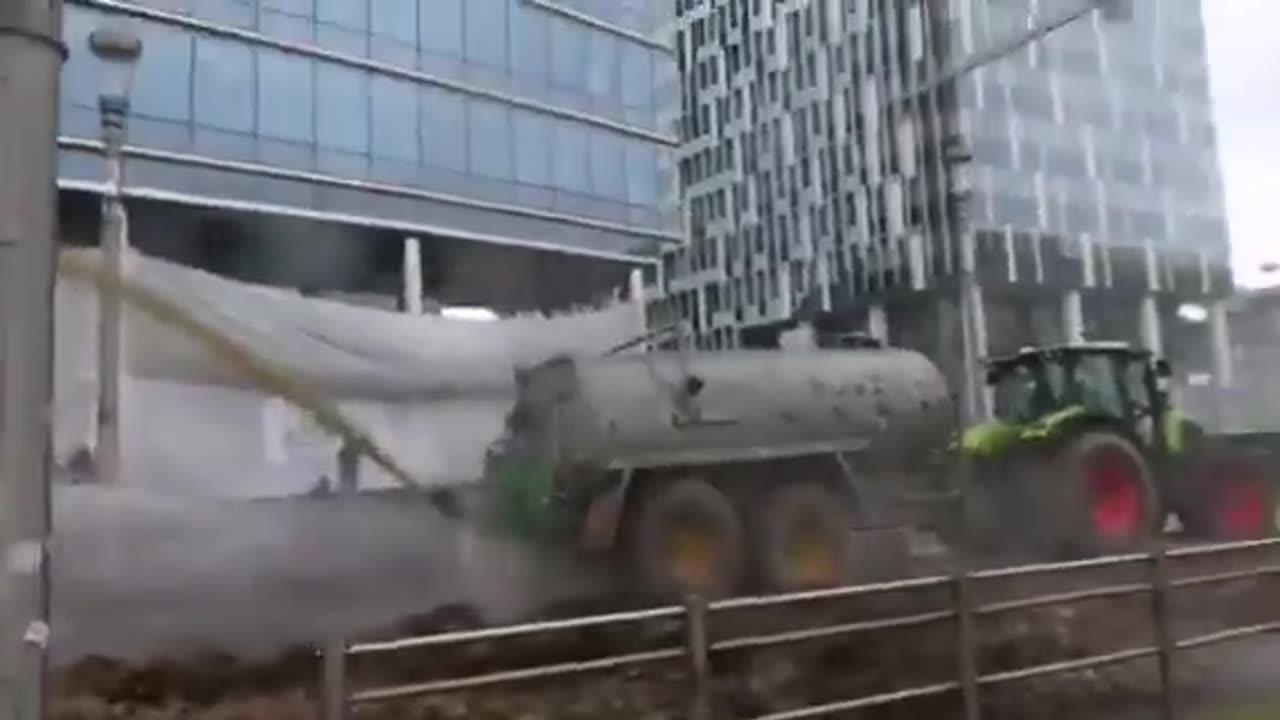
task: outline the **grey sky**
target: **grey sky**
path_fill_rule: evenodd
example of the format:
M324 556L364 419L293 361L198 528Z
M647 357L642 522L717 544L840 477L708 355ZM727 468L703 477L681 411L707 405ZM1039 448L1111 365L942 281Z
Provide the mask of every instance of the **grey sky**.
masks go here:
M1272 30L1280 25L1280 0L1202 0L1207 28L1213 92L1215 103L1236 273L1238 282L1254 286L1280 281L1280 276L1269 278L1259 271L1260 263L1280 260L1280 246L1273 238L1277 198L1270 183L1280 180L1280 133L1276 132L1280 117L1280 92L1276 92L1276 83L1280 76L1280 46Z

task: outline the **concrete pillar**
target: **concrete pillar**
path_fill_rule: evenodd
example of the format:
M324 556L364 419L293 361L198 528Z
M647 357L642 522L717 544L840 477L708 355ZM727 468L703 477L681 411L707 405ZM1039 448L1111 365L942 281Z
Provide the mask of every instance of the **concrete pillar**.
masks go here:
M973 283L969 289L970 298L968 302L973 330L973 380L975 389L976 419L987 420L993 416L994 398L992 389L987 387L982 362L990 353L985 296L980 285Z
M963 390L966 419L971 422L986 420L992 416L993 400L990 390L986 386L981 361L989 352L985 299L976 274L976 251L973 234L969 232L962 232L959 237L961 248L960 304L963 347L964 386Z
M886 308L881 304L873 304L867 308L867 333L873 338L879 341L887 346L890 342L889 328Z
M402 266L402 307L406 313L416 315L423 314L422 262L420 241L413 237L407 237L403 243Z
M635 309L636 317L636 334L642 335L648 332L646 306L647 299L644 286L643 269L635 268L630 271L628 279L628 287L630 300Z
M1140 338L1143 346L1158 356L1163 356L1163 339L1159 309L1157 298L1151 294L1144 295L1140 304Z
M1069 344L1078 344L1085 342L1085 333L1082 300L1080 290L1067 290L1062 299L1062 315L1064 341Z
M1212 369L1215 385L1219 389L1227 389L1232 387L1234 383L1234 374L1228 313L1225 301L1218 300L1209 307L1209 325L1211 348Z

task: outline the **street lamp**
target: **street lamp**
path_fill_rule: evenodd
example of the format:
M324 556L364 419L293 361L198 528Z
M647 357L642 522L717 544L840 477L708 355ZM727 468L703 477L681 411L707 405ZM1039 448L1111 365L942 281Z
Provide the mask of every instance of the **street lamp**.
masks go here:
M121 466L121 445L119 420L122 318L122 301L117 286L121 282L126 226L125 210L122 199L123 159L133 78L142 49L141 40L128 30L108 27L94 30L89 37L89 48L100 61L102 72L99 106L106 175L102 204L100 231L100 253L105 282L99 284L98 394L96 466L98 481L110 484L118 483Z

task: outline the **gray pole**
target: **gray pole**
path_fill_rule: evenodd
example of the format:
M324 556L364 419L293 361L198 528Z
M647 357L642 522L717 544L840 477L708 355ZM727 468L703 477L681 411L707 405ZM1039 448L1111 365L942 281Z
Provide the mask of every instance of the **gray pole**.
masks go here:
M97 479L110 486L118 483L121 469L121 442L119 421L120 370L122 301L110 283L101 283L98 294L98 384L96 460ZM123 209L120 195L121 171L122 124L112 124L108 113L104 111L102 117L107 178L101 203L100 246L102 267L106 277L121 278L123 245L121 234L123 230Z
M102 269L111 282L99 284L98 389L96 467L99 482L111 485L119 484L121 471L120 387L121 373L122 298L115 287L122 275L126 220L122 196L123 158L130 102L129 94L133 71L141 50L141 42L129 32L111 28L94 30L89 39L90 50L101 60L110 87L104 87L99 99L101 130L105 156L106 178L101 207L100 244Z
M0 711L6 719L37 720L43 716L49 605L48 539L51 532L50 482L54 272L56 259L55 224L59 77L65 50L61 42L62 0L5 0L0 3L0 107L5 111L0 133L0 231L0 490L4 565L0 591L3 645L0 649Z

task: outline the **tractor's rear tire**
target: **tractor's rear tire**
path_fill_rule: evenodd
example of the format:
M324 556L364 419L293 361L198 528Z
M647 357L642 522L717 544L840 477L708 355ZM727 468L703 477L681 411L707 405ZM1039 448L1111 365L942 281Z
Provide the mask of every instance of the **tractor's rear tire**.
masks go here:
M745 578L745 536L741 521L732 502L712 484L693 478L685 478L656 484L642 489L627 523L626 543L640 591L644 594L668 600L693 592L706 597L723 597L738 591Z
M837 586L852 582L854 567L853 511L848 497L818 482L783 483L766 491L755 502L750 514L754 552L755 578L767 591L787 592Z
M1192 481L1186 491L1189 500L1180 512L1180 518L1189 534L1206 539L1229 541L1255 540L1273 536L1276 531L1277 496L1275 483L1267 475L1265 467L1254 458L1224 454L1210 454L1198 463Z
M1061 553L1071 557L1087 557L1135 550L1160 531L1162 516L1160 501L1149 464L1133 443L1119 435L1106 432L1087 432L1065 443L1054 456L1054 471L1046 482L1035 485L1043 492L1038 510L1044 514L1045 531L1057 532Z

